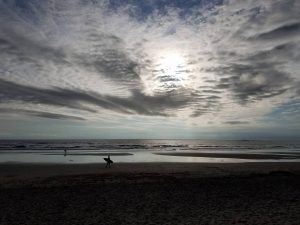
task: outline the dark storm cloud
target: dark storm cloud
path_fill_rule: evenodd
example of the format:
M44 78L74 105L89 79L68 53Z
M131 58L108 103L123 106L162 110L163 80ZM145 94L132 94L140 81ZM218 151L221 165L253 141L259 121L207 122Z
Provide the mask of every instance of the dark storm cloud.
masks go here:
M85 120L84 118L76 116L62 114L46 112L42 111L29 110L21 109L4 108L0 108L0 113L9 114L24 114L30 116L45 118L52 119L61 119L80 120Z

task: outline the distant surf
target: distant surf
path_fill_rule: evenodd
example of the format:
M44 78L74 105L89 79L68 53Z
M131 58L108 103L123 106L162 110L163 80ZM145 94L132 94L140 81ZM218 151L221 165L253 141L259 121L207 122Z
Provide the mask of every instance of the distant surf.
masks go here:
M0 163L65 163L104 163L103 156L110 154L115 163L165 162L202 163L232 163L255 162L288 162L299 161L300 157L300 141L265 141L243 140L239 141L219 140L140 140L137 139L133 140L0 140Z

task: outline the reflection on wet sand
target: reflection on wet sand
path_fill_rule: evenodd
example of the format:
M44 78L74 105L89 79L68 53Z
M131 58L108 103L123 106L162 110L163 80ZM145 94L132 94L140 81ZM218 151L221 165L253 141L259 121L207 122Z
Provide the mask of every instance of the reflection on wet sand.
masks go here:
M273 154L253 153L206 153L186 152L171 152L165 153L155 153L156 155L173 156L193 157L200 157L219 158L227 158L246 159L300 159L300 153L278 154Z

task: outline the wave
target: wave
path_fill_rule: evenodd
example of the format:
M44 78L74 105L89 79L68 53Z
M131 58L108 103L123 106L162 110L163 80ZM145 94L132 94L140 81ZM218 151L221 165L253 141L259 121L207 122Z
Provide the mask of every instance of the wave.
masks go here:
M212 140L208 141L198 140L93 140L95 141L87 140L52 140L46 141L30 140L0 140L0 150L17 150L21 151L36 150L62 150L66 149L71 150L95 150L99 151L120 150L129 150L168 151L173 151L180 150L184 151L189 150L229 150L250 150L273 149L286 149L291 150L296 149L300 149L300 141L247 141L243 140L239 141L228 141Z

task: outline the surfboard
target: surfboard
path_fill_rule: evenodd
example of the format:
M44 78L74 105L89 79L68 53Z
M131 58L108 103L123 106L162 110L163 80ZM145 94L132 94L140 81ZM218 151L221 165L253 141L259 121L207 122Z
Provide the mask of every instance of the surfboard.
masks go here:
M106 162L110 163L114 163L113 162L111 159L107 158L103 158Z

